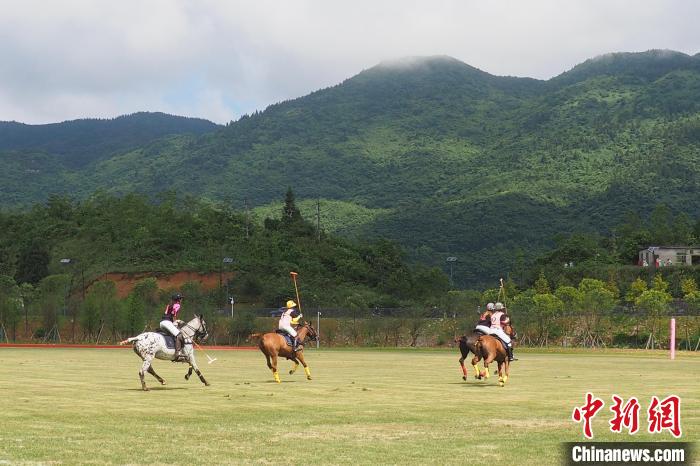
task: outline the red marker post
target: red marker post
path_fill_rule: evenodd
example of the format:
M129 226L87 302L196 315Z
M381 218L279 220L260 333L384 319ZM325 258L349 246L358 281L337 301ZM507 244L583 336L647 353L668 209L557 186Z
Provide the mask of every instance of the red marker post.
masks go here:
M676 333L676 322L675 318L671 318L670 325L670 359L673 360L675 359Z

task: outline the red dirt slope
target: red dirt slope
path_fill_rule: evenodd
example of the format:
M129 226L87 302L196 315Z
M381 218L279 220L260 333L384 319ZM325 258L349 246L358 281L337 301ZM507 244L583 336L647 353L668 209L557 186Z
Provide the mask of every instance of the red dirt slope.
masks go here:
M106 280L110 280L116 283L118 296L122 298L127 296L139 281L145 278L155 278L160 289L175 289L180 288L185 282L199 282L204 290L209 290L219 288L221 279L224 285L229 280L235 275L233 272L215 273L203 274L196 272L183 271L174 273L153 272L141 273L118 273L114 272L105 274L96 281Z

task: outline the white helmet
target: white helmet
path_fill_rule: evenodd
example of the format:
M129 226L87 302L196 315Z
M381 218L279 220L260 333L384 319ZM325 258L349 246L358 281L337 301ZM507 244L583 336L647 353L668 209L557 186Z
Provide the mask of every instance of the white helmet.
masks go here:
M495 305L495 310L503 310L504 307L502 303L498 302Z
M494 303L490 302L486 305L486 309L489 310L494 310Z

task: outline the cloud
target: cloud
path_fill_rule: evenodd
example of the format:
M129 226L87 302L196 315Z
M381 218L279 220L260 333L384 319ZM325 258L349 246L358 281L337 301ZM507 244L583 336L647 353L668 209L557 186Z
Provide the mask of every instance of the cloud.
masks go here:
M690 0L656 2L583 0L477 1L468 0L331 2L322 0L268 1L123 0L118 2L83 0L48 2L36 0L0 0L0 119L37 123L84 117L109 117L141 110L163 111L208 118L221 123L282 100L296 97L339 82L383 60L420 55L449 55L493 74L550 78L593 56L613 51L641 51L653 48L667 48L693 54L700 51L700 40L695 23L700 5Z

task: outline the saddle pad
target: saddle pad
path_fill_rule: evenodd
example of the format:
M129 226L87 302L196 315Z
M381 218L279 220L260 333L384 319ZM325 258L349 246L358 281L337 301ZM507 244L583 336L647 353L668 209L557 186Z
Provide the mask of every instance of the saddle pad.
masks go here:
M167 348L171 349L175 349L175 339L172 335L168 335L164 334L163 335L165 342Z
M288 346L292 346L292 338L289 334L282 330L277 329L276 332L284 337L286 342Z

